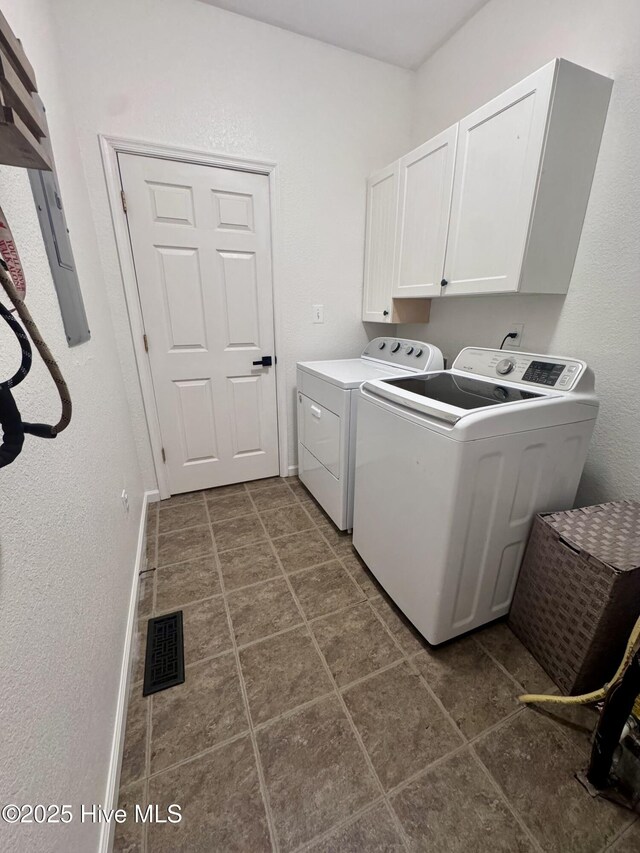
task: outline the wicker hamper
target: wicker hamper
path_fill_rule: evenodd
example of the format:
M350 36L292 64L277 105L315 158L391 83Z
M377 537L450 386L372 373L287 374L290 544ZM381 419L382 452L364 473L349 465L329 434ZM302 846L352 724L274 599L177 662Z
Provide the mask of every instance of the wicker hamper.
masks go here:
M640 612L640 502L617 501L568 511L540 514L535 519L520 573L509 617L509 625L564 693L580 694L599 688L613 675L623 653L627 639Z

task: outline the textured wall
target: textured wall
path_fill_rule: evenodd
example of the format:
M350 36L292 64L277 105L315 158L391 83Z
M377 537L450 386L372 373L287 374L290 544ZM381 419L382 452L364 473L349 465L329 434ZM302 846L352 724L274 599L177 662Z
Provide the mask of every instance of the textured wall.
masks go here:
M27 275L29 306L68 379L75 408L72 425L51 443L27 437L25 450L13 465L0 471L0 667L2 735L0 739L0 798L1 802L70 803L104 801L141 505L142 488L93 229L74 131L58 73L58 64L47 0L5 0L1 9L22 41L35 68L48 114L77 265L93 339L78 348L68 349L25 169L0 167L0 202L10 222ZM0 849L8 851L88 851L97 848L99 826L75 822L70 826L16 828L0 824ZM59 405L50 380L37 356L31 375L15 392L25 418L35 420L58 419ZM0 330L0 376L6 376L17 364L16 346L8 331ZM120 503L120 492L126 483L132 508L126 517Z
M640 441L640 396L637 391L640 362L640 138L640 3L630 0L492 0L418 70L414 115L413 144L427 139L558 55L615 78L612 99L571 286L566 298L549 296L507 296L433 300L429 326L401 328L415 336L425 335L451 358L465 345L498 346L513 321L526 323L521 349L585 358L595 371L601 408L578 498L583 504L614 498L640 498L640 465L637 458Z
M67 78L93 209L147 488L154 487L155 479L148 443L96 136L102 133L277 161L279 168L279 213L274 245L282 338L277 344L278 358L286 364L290 464L295 463L295 361L303 359L357 355L366 341L367 331L360 320L366 176L408 148L412 73L189 0L82 0L57 0L58 35L67 59ZM325 325L311 324L313 303L325 304Z

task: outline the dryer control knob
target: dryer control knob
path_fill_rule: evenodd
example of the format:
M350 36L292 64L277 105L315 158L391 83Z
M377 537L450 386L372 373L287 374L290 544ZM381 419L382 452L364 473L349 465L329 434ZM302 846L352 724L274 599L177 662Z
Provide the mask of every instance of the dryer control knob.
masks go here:
M407 355L411 355L413 353L414 349L414 347L412 346L408 346L406 352Z
M385 348L386 347L386 343L387 342L383 341L379 344L379 349L381 350Z
M395 342L391 349L391 351L394 353L398 351L400 349L401 345L399 342Z
M422 356L423 352L423 350L424 349L420 348L415 352L415 357L418 357Z
M514 360L506 358L498 362L496 366L496 372L501 375L506 375L513 371L516 365Z

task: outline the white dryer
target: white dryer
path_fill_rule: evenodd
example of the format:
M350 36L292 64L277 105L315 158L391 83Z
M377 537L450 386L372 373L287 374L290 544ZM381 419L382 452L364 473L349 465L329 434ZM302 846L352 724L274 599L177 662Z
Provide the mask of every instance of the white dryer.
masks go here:
M537 512L572 508L598 410L592 371L580 360L468 347L459 353L450 371L364 382L359 395L353 544L380 583L424 637L435 645L507 614L533 517Z
M359 358L323 361L301 362L297 363L298 475L304 484L340 529L351 529L353 525L353 481L355 458L356 420L356 391L365 380L377 380L387 377L405 377L428 370L441 370L444 364L440 350L424 342L387 337L379 337L369 342Z

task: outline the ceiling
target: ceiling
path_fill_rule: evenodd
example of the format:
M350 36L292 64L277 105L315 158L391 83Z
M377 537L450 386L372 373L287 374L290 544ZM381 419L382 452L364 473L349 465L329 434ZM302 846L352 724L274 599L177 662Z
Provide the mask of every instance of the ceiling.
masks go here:
M415 69L457 29L483 5L487 0L202 0L213 5L306 36L409 69Z

